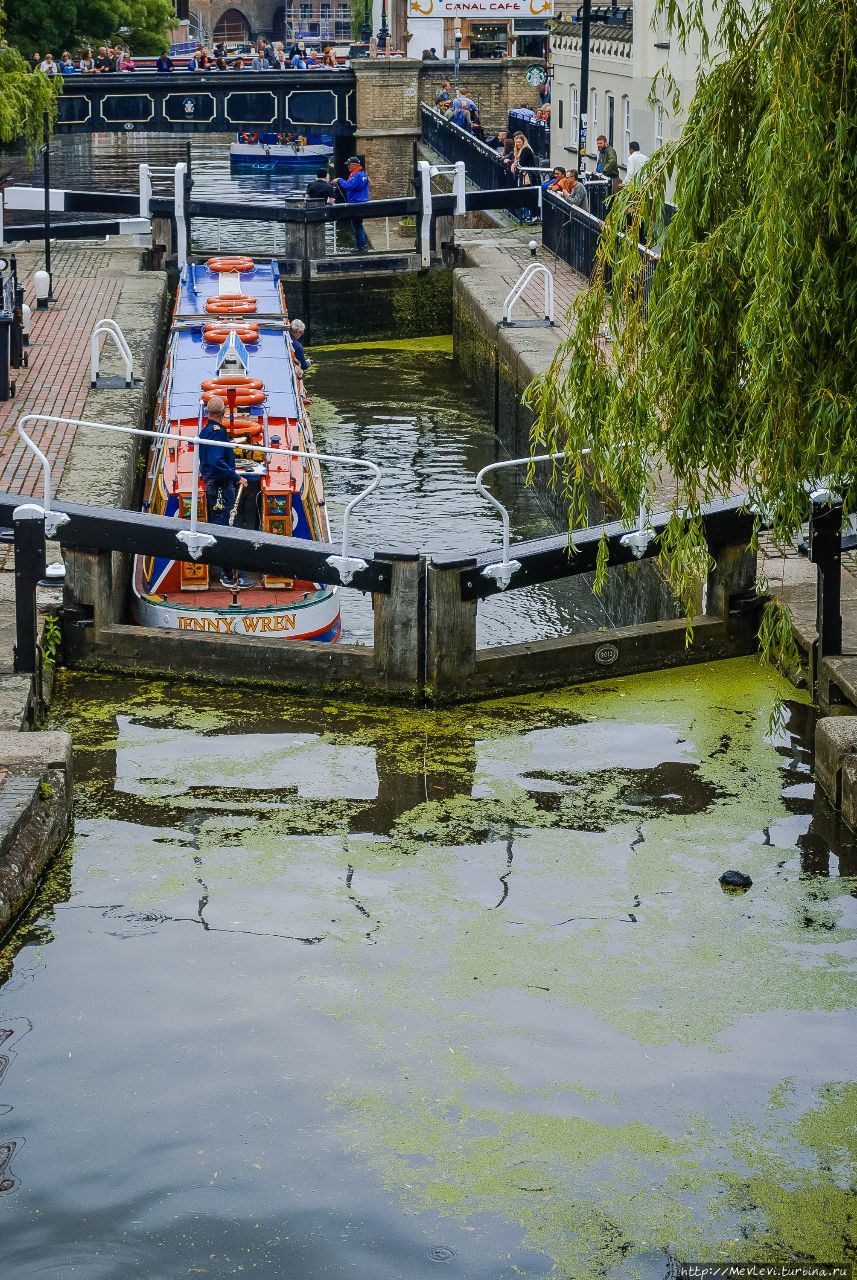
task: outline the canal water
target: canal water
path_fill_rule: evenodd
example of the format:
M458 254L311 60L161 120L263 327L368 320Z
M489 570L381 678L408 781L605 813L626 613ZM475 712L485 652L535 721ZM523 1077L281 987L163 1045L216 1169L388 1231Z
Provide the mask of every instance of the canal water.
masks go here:
M776 677L750 659L433 712L69 674L60 677L52 724L74 734L77 799L75 835L0 955L0 1180L4 1277L238 1276L418 1280L444 1273L473 1280L555 1276L585 1280L666 1277L674 1260L840 1261L852 1250L857 1096L853 1082L857 862L810 782L810 709L790 702L783 730L767 732ZM748 893L724 893L717 879L732 866L753 877Z
M127 135L110 133L87 136L55 136L50 145L51 184L55 189L127 191L139 192L139 164L146 162L154 166L172 166L186 159L186 139L162 134L131 133ZM213 134L190 139L194 198L263 205L281 204L286 196L303 195L316 166L310 165L298 172L234 170L230 167L229 147L236 137L231 134ZM283 252L283 226L264 222L193 219L193 251L215 250L249 252L270 255ZM4 155L2 167L10 169L10 181L40 186L43 180L41 159L32 167L23 151ZM155 194L173 195L172 175L158 174L153 181ZM31 212L7 213L8 222L37 222L40 215ZM55 215L55 221L98 218L94 212L83 215ZM102 216L108 219L117 215L106 213Z
M496 547L501 559L502 529L499 513L475 490L474 479L481 467L506 458L490 419L476 395L468 391L452 355L451 337L337 346L310 351L315 365L308 378L316 443L321 452L371 460L384 468L381 486L353 512L352 534L357 548L408 547L431 554L452 553L467 554ZM486 600L477 614L477 643L481 646L515 643L612 625L605 603L593 593L589 577L522 589ZM509 508L513 541L562 531L557 508L546 491L526 486L524 467L489 479L489 487ZM366 473L332 465L325 469L326 494L333 531L340 531L345 503L366 484ZM349 589L342 592L343 641L372 643L373 614L371 598Z

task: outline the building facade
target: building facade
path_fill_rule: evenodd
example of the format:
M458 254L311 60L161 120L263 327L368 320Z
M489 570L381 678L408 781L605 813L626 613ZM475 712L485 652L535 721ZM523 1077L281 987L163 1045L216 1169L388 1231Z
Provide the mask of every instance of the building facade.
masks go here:
M671 46L668 32L653 25L653 0L638 0L632 6L594 6L590 34L590 63L587 140L588 169L594 167L596 137L603 133L616 149L621 169L625 167L630 141L637 141L643 153L650 156L660 145L680 134L685 118L684 111L694 91L700 64L699 43L683 51ZM551 33L552 93L551 137L551 162L569 167L577 160L581 105L580 96L581 27L574 18L563 18L553 24ZM674 116L662 90L653 105L649 101L655 76L666 67L680 88L683 111Z

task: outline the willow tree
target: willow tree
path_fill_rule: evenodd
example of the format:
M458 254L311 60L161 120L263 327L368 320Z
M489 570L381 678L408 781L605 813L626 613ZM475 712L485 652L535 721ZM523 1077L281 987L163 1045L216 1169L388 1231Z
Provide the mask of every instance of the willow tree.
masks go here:
M51 126L56 116L56 100L62 84L60 76L51 79L41 74L33 74L18 52L6 46L0 38L0 143L24 142L31 155L42 139L45 111ZM2 11L0 11L0 33L2 33Z
M659 149L636 178L618 193L607 218L591 286L575 305L571 331L546 374L531 386L535 449L563 450L572 528L587 520L580 450L588 446L587 476L629 521L652 492L656 471L669 476L673 515L660 552L671 582L686 603L709 560L698 515L700 503L741 487L771 524L778 545L790 544L808 513L806 484L822 478L854 508L848 487L857 473L857 68L857 0L713 0L717 54L710 58L703 1L660 0L658 10L679 46L700 40L702 68L681 137ZM765 648L787 632L775 592L762 622ZM646 298L642 233L660 256ZM670 193L677 211L664 229L661 212Z

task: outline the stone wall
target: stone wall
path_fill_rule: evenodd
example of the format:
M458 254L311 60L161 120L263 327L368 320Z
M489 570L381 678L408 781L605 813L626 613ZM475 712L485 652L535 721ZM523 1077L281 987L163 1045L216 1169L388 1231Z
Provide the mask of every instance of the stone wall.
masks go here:
M442 81L452 77L451 67L444 63L428 63L413 59L367 60L352 63L356 79L357 127L354 149L365 158L374 198L388 198L409 193L413 169L413 145L421 137L420 101L432 103ZM489 129L505 125L508 108L525 101L532 103L536 94L524 78L530 59L505 59L462 64L461 84L477 102L483 124Z

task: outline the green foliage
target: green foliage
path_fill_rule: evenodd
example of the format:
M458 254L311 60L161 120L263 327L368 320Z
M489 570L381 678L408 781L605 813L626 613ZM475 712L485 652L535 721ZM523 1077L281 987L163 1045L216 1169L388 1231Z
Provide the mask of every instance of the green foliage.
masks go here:
M41 780L38 785L39 798L46 802L50 800L54 794L54 788L50 783L44 780Z
M45 662L51 664L55 662L62 643L62 634L58 618L54 615L45 615L41 647L43 656Z
M62 88L62 79L58 76L52 79L40 74L32 74L21 56L14 50L0 45L0 143L23 141L31 154L42 141L44 113L48 111L49 127L56 117L56 99Z
M27 0L16 5L9 19L6 34L8 41L28 57L36 50L43 55L50 50L57 58L65 49L75 55L83 47L120 43L138 54L158 53L164 48L166 35L175 23L175 12L171 0Z
M674 517L661 555L675 590L685 599L708 562L695 514L701 502L743 487L772 522L776 541L789 544L808 512L805 481L823 477L841 494L857 472L857 361L853 336L857 329L857 0L714 0L720 55L705 63L682 137L658 150L635 181L619 191L607 220L591 287L574 305L572 333L528 395L535 409L534 450L565 450L564 473L571 497L570 526L586 524L586 492L578 451L588 445L587 475L629 522L654 488L656 464L672 474ZM659 0L675 42L683 45L703 31L703 0ZM636 244L643 230L662 253L647 301L644 289L645 255ZM785 633L782 621L766 613L762 645L781 646ZM671 189L678 210L665 230L660 225L660 212Z

